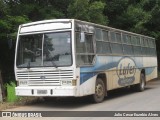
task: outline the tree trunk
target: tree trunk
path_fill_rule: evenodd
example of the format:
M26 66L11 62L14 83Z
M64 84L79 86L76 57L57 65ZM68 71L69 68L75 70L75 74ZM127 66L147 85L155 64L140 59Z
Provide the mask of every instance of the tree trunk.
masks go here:
M5 97L5 91L3 86L3 82L1 73L1 69L0 71L0 90L1 88L0 92L1 90L0 97L1 95L2 99L1 98L2 102Z

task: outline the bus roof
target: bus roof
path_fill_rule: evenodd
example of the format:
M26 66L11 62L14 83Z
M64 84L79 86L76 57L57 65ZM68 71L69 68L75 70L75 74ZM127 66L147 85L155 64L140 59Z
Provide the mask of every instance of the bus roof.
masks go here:
M154 39L155 38L151 37L141 34L136 33L123 30L111 27L107 26L94 23L83 21L75 19L53 19L49 20L45 20L33 22L28 23L20 25L20 27L23 27L35 25L47 23L58 22L68 22L66 23L74 21L79 22L86 24L92 25L103 29L104 28L105 30L105 28L109 30L114 31L121 32L134 35L138 35L144 37L146 37Z
M20 25L22 26L20 27L24 27L34 25L47 23L56 22L70 22L74 19L52 19L50 20L45 20L33 22L28 23Z

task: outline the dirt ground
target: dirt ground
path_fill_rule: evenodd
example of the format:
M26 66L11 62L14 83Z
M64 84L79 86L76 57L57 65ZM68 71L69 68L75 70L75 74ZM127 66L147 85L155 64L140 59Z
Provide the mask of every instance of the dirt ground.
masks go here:
M0 111L7 109L9 109L24 105L34 104L39 102L43 101L43 98L38 98L40 97L36 98L38 97L21 97L18 101L14 102L0 102Z

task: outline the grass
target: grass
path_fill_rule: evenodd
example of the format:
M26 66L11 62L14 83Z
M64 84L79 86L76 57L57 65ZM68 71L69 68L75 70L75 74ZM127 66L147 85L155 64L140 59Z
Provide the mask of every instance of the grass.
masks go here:
M11 84L6 84L7 92L7 102L15 102L19 99L15 94L15 90L16 84L13 82L9 83Z
M16 84L13 82L9 83L11 84L6 84L7 94L6 101L2 102L0 102L0 111L2 110L14 108L18 106L27 105L33 104L43 101L41 100L44 100L39 97L20 97L15 95L15 90Z

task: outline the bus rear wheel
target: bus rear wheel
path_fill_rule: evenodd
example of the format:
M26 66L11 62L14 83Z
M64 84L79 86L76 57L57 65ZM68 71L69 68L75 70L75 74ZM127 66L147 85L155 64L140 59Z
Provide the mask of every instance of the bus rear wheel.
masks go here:
M145 75L142 73L141 72L140 79L140 83L133 86L131 87L136 91L140 92L144 91L145 87Z
M104 83L101 78L97 78L95 88L95 94L92 95L92 99L94 103L99 103L103 101L105 96L105 87Z

